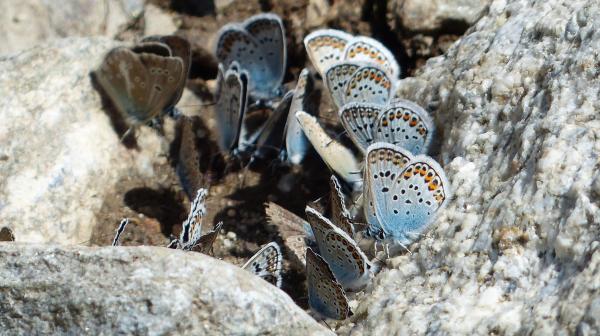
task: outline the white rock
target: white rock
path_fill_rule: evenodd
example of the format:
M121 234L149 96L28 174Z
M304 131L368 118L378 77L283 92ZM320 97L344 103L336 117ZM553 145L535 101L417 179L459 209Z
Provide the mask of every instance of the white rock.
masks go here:
M173 20L173 17L166 13L160 8L152 4L148 4L145 9L144 14L144 36L157 35L170 35L174 33L178 28Z
M113 247L93 248L5 243L0 243L0 314L1 333L14 334L81 334L104 335L127 334L160 335L170 334L197 335L217 334L228 335L332 335L293 302L287 294L259 278L235 266L201 254L156 247Z
M20 0L18 1L4 1L0 2L0 49L0 55L10 54L22 50L30 48L42 42L66 37L77 36L102 35L110 37L114 37L131 21L137 17L144 11L144 0L67 0L61 1L43 0Z
M365 314L356 319L352 332L376 334L521 335L579 334L591 335L600 334L600 252L599 245L600 201L599 197L600 161L600 75L598 56L600 43L600 3L582 0L568 1L499 0L492 3L489 12L442 56L428 61L418 76L400 81L399 96L414 100L431 111L442 137L439 159L446 169L454 194L448 207L431 227L430 236L411 246L412 255L379 274L358 306Z

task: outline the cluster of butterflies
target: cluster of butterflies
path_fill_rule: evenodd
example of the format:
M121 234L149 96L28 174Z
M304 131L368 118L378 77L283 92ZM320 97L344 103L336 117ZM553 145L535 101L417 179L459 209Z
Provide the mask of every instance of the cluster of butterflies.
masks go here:
M182 229L179 237L172 239L167 248L198 252L209 255L212 255L213 244L221 230L223 223L219 222L208 232L202 234L202 229L203 219L206 215L205 201L208 194L208 190L202 188L198 190L195 198L191 204L189 213L187 219L183 222ZM282 278L281 274L283 257L279 246L276 242L272 242L265 245L248 260L241 268L250 272L260 277L278 287L281 287L282 282ZM129 223L129 219L123 219L117 229L111 246L118 246L121 235Z
M405 248L423 233L449 199L449 184L444 171L436 161L426 155L434 133L434 125L429 115L421 106L393 95L401 70L392 53L376 40L329 29L315 31L305 37L304 44L309 57L337 109L340 122L358 151L353 151L331 137L319 124L311 100L314 78L309 69L302 69L294 89L286 92L283 83L287 59L284 27L280 18L272 14L259 14L239 23L226 24L217 34L214 52L219 62L215 99L215 116L218 130L217 141L221 152L229 157L258 157L275 148L281 161L299 166L312 146L332 171L329 219L317 202L306 207L306 221L274 203L267 204L266 212L271 222L277 226L298 264L306 268L309 306L326 318L345 319L350 313L346 292L360 290L378 269L377 263L370 261L357 243L358 238L366 236L383 245L387 253L390 246ZM132 48L118 48L110 52L98 72L99 82L121 112L138 123L145 122L172 108L179 98L189 65L189 45L187 54L179 37L153 37ZM205 212L204 203L207 191L184 181L184 188L198 192L179 238L172 241L169 247L209 253L220 228L220 223L208 233L201 235L201 219ZM281 252L277 243L269 243L243 267L277 285L281 284ZM182 177L198 172L194 165L184 165ZM344 187L354 196L350 207L345 202ZM189 161L189 157L179 157L180 161ZM192 134L189 126L182 131Z

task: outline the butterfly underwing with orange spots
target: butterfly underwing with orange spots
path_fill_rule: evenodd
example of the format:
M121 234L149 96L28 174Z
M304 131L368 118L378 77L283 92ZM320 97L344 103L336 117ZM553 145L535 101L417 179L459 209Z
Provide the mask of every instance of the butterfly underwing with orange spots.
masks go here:
M346 104L352 102L363 102L381 104L386 104L390 97L393 90L393 84L392 77L382 68L376 64L352 61L346 61L332 65L325 72L325 85L329 92L336 107L340 108Z
M415 240L427 227L446 204L450 193L450 186L443 169L436 161L425 155L414 156L407 150L391 144L378 142L371 145L367 148L366 160L364 174L363 206L369 227L367 231L369 235L381 240L406 245Z
M434 130L434 124L426 110L415 103L407 100L399 99L393 99L385 105L361 102L354 102L344 105L339 112L340 119L349 137L360 150L364 153L369 145L375 142L384 142L400 146L408 150L415 155L427 152Z

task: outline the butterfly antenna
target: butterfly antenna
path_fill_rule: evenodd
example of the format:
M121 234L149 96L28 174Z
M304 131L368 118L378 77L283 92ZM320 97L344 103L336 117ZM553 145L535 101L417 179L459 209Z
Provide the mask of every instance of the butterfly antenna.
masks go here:
M123 143L124 139L128 136L130 135L134 128L133 126L132 126L128 128L126 132L122 135L119 141L122 143Z
M413 254L408 248L407 246L401 243L397 243L411 255ZM388 259L389 257L389 244L385 244L386 252L388 255Z
M129 222L129 219L127 218L123 219L122 220L120 223L115 236L112 243L112 246L118 246L119 244L119 239L122 233Z
M327 147L332 143L335 141L337 141L339 142L342 136L348 133L347 132L345 129L344 131L343 131L335 136L334 138L325 145Z

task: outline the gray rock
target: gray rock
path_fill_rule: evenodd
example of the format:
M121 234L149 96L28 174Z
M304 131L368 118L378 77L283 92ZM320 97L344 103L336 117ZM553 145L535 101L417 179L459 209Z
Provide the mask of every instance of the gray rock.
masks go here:
M44 334L99 335L131 334L140 335L215 335L303 335L310 334L319 335L332 334L301 309L283 292L257 277L232 265L201 254L155 247L115 248L111 247L97 248L65 247L0 243L0 327L3 333L14 335Z
M0 38L3 42L0 46L0 55L9 54L26 49L45 41L67 37L78 36L100 35L114 37L130 22L143 13L144 5L144 0L67 0L63 1L43 0L23 0L21 1L1 1L0 6Z
M440 31L442 29L452 32L457 31L460 33L464 28L474 24L485 11L492 1L490 0L432 0L428 1L416 0L394 0L390 5L394 12L400 25L399 29L406 30L413 33L418 32L424 32L428 33Z
M492 3L488 13L442 56L429 60L418 76L400 81L399 96L417 101L433 113L441 141L434 150L449 176L454 194L449 206L432 226L429 235L410 247L414 254L394 258L358 302L353 332L374 334L523 335L596 335L600 333L600 198L597 181L600 177L600 76L598 52L600 46L600 2L582 0L568 1L498 0Z
M93 88L90 73L99 65L107 51L120 44L104 38L70 38L39 46L11 57L0 58L0 92L4 93L0 103L0 179L0 223L12 229L18 242L46 242L79 243L89 240L93 229L97 222L96 215L107 197L123 197L113 195L115 186L121 181L138 177L147 180L156 175L154 167L165 162L169 143L152 130L144 126L137 133L138 151L128 150L121 143L102 104L99 93Z

